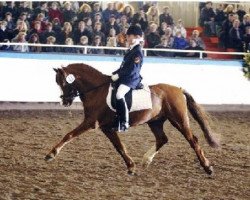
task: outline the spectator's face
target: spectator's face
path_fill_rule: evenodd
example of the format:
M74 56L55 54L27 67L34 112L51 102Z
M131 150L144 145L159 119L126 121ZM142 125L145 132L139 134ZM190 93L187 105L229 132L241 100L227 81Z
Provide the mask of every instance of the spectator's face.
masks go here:
M126 22L127 24L127 18L124 16L122 16L121 19L121 23L125 24Z
M42 6L43 9L46 9L47 7L47 3L44 3Z
M101 16L100 15L96 15L95 18L96 21L100 21L101 20Z
M98 38L95 38L95 43L96 45L100 45L101 40L100 40L99 36Z
M23 2L22 5L24 8L28 7L29 3L28 5L28 2Z
M157 28L157 26L155 25L151 25L150 28L150 32L152 33L156 32Z
M52 9L55 10L57 10L57 4L55 3L52 4Z
M246 30L246 34L248 34L249 36L250 32L250 28L247 28Z
M88 44L89 40L88 42L88 38L84 37L82 39L81 37L80 43L82 44L86 44L84 45Z
M233 22L235 18L234 15L229 15L229 21L232 22Z
M0 27L3 31L6 27L7 26L3 23L2 24L1 22Z
M20 42L24 42L25 40L25 34L20 34L19 36L19 40Z
M47 29L50 33L52 30L52 26L47 26Z
M115 29L110 29L110 36L112 37L116 36L116 32Z
M113 23L111 24L115 23L115 18L113 17L111 17L109 21L111 22L109 23Z
M140 10L139 12L140 16L144 16L145 14L144 10Z
M212 5L211 3L207 3L206 6L207 9L209 9L213 6Z
M70 4L66 4L65 7L66 10L70 10L71 8Z
M11 21L12 17L11 15L7 15L6 18L7 21Z
M94 6L94 11L99 11L100 9L100 5L98 4Z
M131 11L131 9L128 5L125 9L125 13L130 13Z
M181 32L177 32L176 35L176 37L181 38Z
M109 10L113 10L114 8L114 3L108 3L108 8Z
M167 46L168 44L168 42L167 38L163 38L161 41L163 46Z
M100 31L101 30L101 26L102 25L99 24L95 25L95 29L96 31Z
M27 19L27 15L21 15L20 18L21 20L25 21Z
M235 20L233 24L234 29L235 28L238 28L240 24L239 20Z
M90 17L87 22L87 26L92 26L92 21Z
M169 9L168 8L164 8L163 12L166 14L169 14Z
M79 26L78 26L80 30L86 29L85 28L85 23L81 22L83 23L79 23Z
M33 41L31 42L35 42L34 43L38 41L38 38L36 36L32 36L31 40Z
M161 29L164 30L167 28L167 23L163 22L161 25Z
M83 8L83 12L86 13L88 12L88 8L86 6Z
M40 23L36 23L34 27L34 29L39 30L41 29L41 24Z

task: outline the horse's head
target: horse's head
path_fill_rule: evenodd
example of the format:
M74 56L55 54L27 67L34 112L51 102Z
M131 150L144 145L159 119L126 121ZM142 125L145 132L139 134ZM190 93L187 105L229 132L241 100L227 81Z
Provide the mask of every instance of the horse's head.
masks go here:
M67 74L63 68L54 68L54 70L56 73L56 82L60 88L62 93L60 97L62 101L62 105L66 107L71 106L71 103L72 105L74 99L78 94L78 92L76 88L75 81L75 76L72 74Z

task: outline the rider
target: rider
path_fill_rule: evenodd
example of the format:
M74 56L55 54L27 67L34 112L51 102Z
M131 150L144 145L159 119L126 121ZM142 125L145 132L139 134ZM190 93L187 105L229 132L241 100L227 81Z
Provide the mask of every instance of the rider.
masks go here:
M126 34L126 38L129 46L129 50L125 55L122 63L119 69L112 73L113 74L111 77L112 81L116 83L117 87L116 100L116 106L119 123L118 128L119 132L123 131L127 131L129 127L129 113L125 99L125 95L132 89L136 89L140 84L142 78L140 75L140 71L142 66L143 60L143 54L141 48L141 42L143 41L142 36L142 30L139 26L135 25L131 25L128 29Z

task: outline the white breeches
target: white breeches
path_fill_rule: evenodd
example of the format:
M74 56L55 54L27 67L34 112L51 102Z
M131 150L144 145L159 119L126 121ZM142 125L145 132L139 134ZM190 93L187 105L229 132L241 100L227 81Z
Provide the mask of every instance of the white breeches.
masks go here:
M129 92L131 88L123 84L122 84L118 87L116 97L117 101L118 100L126 97L124 96Z

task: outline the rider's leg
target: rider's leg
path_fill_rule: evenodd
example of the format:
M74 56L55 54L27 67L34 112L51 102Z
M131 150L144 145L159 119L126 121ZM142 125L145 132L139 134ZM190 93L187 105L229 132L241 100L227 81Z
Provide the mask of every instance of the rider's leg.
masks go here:
M122 84L118 87L116 96L117 102L117 113L119 117L120 123L119 131L126 131L128 129L129 125L129 113L125 99L125 95L130 91L130 87L127 86L123 84Z

